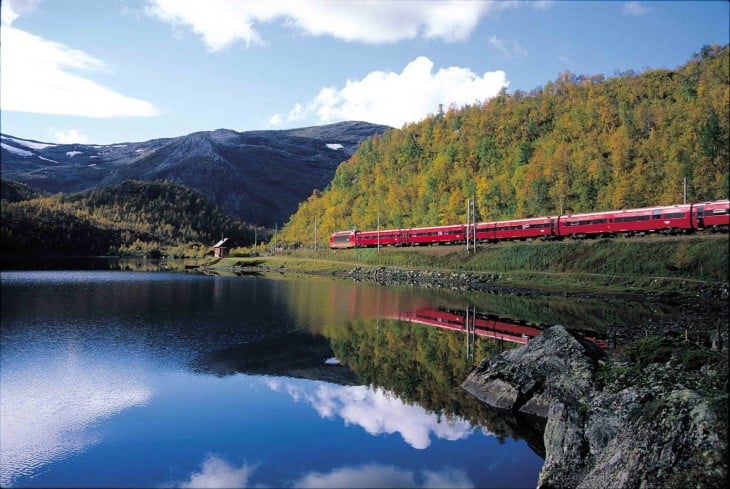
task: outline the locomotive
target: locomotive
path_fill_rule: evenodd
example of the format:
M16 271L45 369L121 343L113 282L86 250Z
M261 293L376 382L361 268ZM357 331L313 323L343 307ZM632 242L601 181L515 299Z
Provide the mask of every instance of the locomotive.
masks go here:
M329 241L330 248L335 249L386 246L409 246L455 244L465 244L467 237L483 243L510 240L547 240L569 238L578 239L604 237L641 235L651 233L680 234L702 230L727 232L730 227L730 199L709 202L574 214L477 223L370 231L349 230L336 232L331 235Z

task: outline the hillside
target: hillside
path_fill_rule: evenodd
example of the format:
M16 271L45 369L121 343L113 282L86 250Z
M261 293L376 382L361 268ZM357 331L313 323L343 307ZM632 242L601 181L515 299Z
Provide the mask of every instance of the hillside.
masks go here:
M81 193L53 195L15 202L2 201L0 227L0 251L7 255L32 253L47 254L97 255L124 253L136 253L181 245L195 245L207 249L224 234L239 246L248 245L253 241L255 229L231 218L217 207L207 202L199 192L175 184L129 181L118 185Z
M20 182L50 193L64 192L68 193L101 188L128 180L152 181L165 180L195 189L230 215L247 222L271 228L284 223L313 190L324 188L332 178L338 164L348 159L362 140L385 131L388 127L361 122L344 122L330 125L288 130L239 132L223 129L195 133L181 137L111 145L53 144L27 140L2 134L2 165L0 174L3 179Z
M28 200L45 195L45 193L24 184L17 182L0 180L0 199L9 203Z
M465 221L467 198L476 197L478 220L502 219L669 204L683 202L683 183L686 178L688 201L728 198L728 169L730 138L730 88L729 47L705 47L677 70L648 70L640 74L629 72L614 77L575 75L568 72L528 93L501 94L482 104L442 110L422 121L377 136L363 143L348 161L340 165L330 186L323 192L314 192L279 234L279 242L294 243L312 235L316 219L321 246L331 232L344 229L376 229L379 215L382 228L445 224Z

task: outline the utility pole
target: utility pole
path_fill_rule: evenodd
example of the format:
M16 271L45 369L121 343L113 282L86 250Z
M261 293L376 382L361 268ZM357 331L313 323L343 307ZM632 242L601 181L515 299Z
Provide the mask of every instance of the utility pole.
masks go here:
M472 222L472 250L476 253L476 204L475 199L473 196L471 200Z
M683 179L683 203L686 204L687 196L687 188L686 183L687 185L686 178L685 176Z
M380 212L378 212L377 221L377 231L378 229L377 238L377 251L379 254L380 246Z
M317 251L317 219L315 216L314 225L314 251Z
M278 227L278 223L275 223L275 227L274 242L274 254L276 254L277 246L277 239Z
M470 213L470 207L471 203L470 199L467 199L466 205L467 209L466 218L465 238L466 244L466 248L467 254L469 251L469 235ZM467 315L468 313L468 308L467 310ZM468 316L467 318L467 323L468 321Z
M471 250L476 251L476 221L475 198L467 199L467 206L466 239L466 249L468 253L470 250L470 236L471 238Z

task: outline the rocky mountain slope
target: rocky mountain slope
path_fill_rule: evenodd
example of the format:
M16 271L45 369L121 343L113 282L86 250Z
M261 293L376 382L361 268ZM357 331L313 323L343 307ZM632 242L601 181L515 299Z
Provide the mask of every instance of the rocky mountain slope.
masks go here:
M272 227L283 224L314 189L324 189L331 180L339 163L348 159L361 141L389 129L385 126L361 122L344 122L335 124L288 130L239 132L225 129L195 133L179 137L110 145L54 144L28 140L2 134L2 179L20 182L50 193L63 192L67 193L99 188L129 180L153 181L167 180L198 190L208 199L233 216L249 223Z

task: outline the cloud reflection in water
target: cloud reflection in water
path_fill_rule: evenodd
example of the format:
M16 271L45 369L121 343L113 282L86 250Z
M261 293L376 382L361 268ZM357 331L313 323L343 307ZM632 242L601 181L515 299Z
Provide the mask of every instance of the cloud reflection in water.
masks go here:
M391 465L369 464L357 467L346 467L336 468L328 472L311 472L295 481L276 487L315 488L389 488L393 487L414 488L470 488L475 486L464 471L448 468L418 472L400 469ZM202 464L200 471L193 471L188 479L178 485L183 488L241 488L251 486L251 479L257 467L245 463L239 467L233 465L214 454L209 454ZM267 487L261 484L254 484L255 487Z
M372 435L399 433L406 443L417 449L425 449L431 444L431 433L438 438L453 441L467 438L475 431L465 419L449 417L441 421L436 414L426 412L423 408L417 405L408 405L396 396L378 388L374 389L367 386L339 386L331 384L313 383L314 389L307 389L302 385L286 382L279 379L273 379L268 382L268 387L275 391L288 393L295 401L304 401L310 405L324 418L341 417L346 423L360 426L368 433Z
M60 357L42 360L31 360L17 370L3 369L0 381L0 486L9 487L17 477L36 473L39 467L80 452L101 440L100 435L90 429L93 424L133 406L145 404L152 396L151 390L142 380L142 376L137 373L126 372L105 361L81 362L78 354L72 349Z

